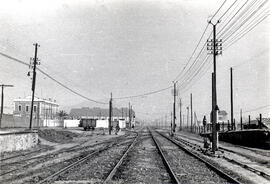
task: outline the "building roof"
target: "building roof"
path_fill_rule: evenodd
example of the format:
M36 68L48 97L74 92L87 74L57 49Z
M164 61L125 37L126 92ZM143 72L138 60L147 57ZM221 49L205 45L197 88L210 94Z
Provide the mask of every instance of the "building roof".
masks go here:
M58 106L60 105L57 103L56 104L56 100L53 101L49 99L47 100L48 99L43 99L35 96L34 98L34 102L43 102L51 104ZM12 101L17 102L28 102L32 101L32 97L30 96L26 96L28 97L15 99Z
M225 110L221 110L217 113L220 115L226 116L228 114Z
M87 107L84 107L80 108L74 108L70 110L70 114L69 115L73 117L80 117L84 116L95 117L100 117L98 116L104 117L108 117L109 115L109 110L107 109L102 109L97 107L91 108ZM122 117L122 109L114 108L113 109L112 116L115 117ZM128 108L123 108L123 117L128 117ZM134 114L135 114L134 110L133 113Z

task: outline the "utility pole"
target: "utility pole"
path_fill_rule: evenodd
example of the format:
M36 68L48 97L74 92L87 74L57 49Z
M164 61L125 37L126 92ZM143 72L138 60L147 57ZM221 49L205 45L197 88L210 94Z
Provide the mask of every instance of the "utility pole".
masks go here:
M173 120L172 121L173 117L172 118L173 115L171 111L171 121L170 125L171 129L171 137L173 134L173 124L172 126Z
M182 105L181 98L180 99L180 119L179 117L180 121L180 130L182 130L182 111L181 113L182 109Z
M12 85L1 84L0 86L2 87L1 102L1 108L0 123L0 129L1 127L2 120L3 114L4 100L4 87L15 87Z
M112 94L111 92L111 97L109 103L109 128L108 126L109 130L109 135L111 135L111 128L112 114Z
M242 108L240 111L240 121L241 131L242 129Z
M248 119L249 117L248 124L248 129L250 129L250 125L251 119L249 114Z
M188 126L189 122L188 124L189 118L189 107L187 107L187 128L188 130Z
M175 108L176 94L176 82L172 82L174 83L174 90L173 94L174 98L173 107L173 119L172 132L172 136L175 131L175 121L176 117Z
M234 114L233 113L233 75L232 66L230 69L230 95L231 99L230 97L231 101L231 127L233 127Z
M29 129L32 129L32 123L33 113L34 97L35 92L36 78L36 65L39 64L41 64L37 62L38 58L37 60L37 48L40 46L36 43L34 44L35 48L35 54L34 56L33 67L31 61L30 62L30 67L34 68L33 69L32 87L32 97L31 106L30 121ZM30 72L28 72L28 77L30 74Z
M131 116L130 105L130 101L129 103L128 115L129 119L129 130L131 127Z
M218 149L218 143L219 145L218 140L218 134L217 130L216 123L215 123L213 127L212 128L212 139L213 137L212 144L212 150L215 154L215 151L219 150ZM215 116L213 117L217 118L212 122L219 122L218 121L218 116L217 116L219 109L217 105L216 106L214 110Z
M213 24L211 21L207 22L213 25L213 39L207 40L207 50L209 50L211 55L212 53L213 55L213 64L212 83L212 124L212 132L213 140L212 151L215 152L217 148L217 145L214 144L218 141L216 139L217 137L217 133L216 128L218 116L218 111L215 109L219 108L217 106L217 102L216 77L217 79L216 70L216 56L220 54L222 54L222 40L217 40L216 37L216 26L220 21L218 20L216 24Z
M167 114L165 114L165 128L166 130L167 122Z
M131 106L131 110L130 117L131 115L130 121L131 119L130 127L132 127L131 124L133 119L133 115L132 104Z
M192 100L192 92L190 95L190 99L191 113L191 128L190 129L192 133L193 130L193 109L192 105L193 107Z

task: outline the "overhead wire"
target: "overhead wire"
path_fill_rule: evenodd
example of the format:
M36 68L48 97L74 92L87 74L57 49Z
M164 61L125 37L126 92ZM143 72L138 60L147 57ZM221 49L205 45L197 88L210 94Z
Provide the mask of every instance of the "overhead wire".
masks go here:
M243 5L235 12L233 16L232 15L228 22L227 21L227 20L230 16L230 15L223 21L221 22L227 23L223 25L223 27L220 27L222 28L218 31L217 36L221 37L220 36L222 35L219 35L221 32L233 19L242 9L247 3L249 0L246 0L244 4L243 2ZM237 7L236 5L235 9L231 12L233 13L233 12Z
M235 43L248 33L252 30L259 24L263 21L269 16L269 12L266 14L265 14L258 19L257 22L256 22L251 25L250 24L247 26L250 26L245 29L247 30L245 30L241 32L240 32L236 35L230 40L227 42L229 42L225 48L223 49L225 50Z
M209 27L209 26L208 22L197 44L196 45L195 49L193 51L187 62L183 68L177 76L175 77L174 81L178 81L176 80L181 76L191 60L199 46L200 42L201 44L202 39L206 32L208 27ZM223 2L218 9L211 18L210 21L214 18L226 2L228 0L224 0Z
M236 14L235 12L235 15L233 17L243 8L247 1L244 3L245 4L240 7L240 8L237 12ZM228 11L229 10L225 11L225 13L221 16L219 20L223 17L224 17L224 16ZM199 69L198 68L196 73L199 73L199 71L202 67L200 68L199 66ZM192 79L190 80L188 81L192 81L192 80L196 75L192 75L194 76L190 78ZM233 7L231 6L235 4L235 2L234 2L229 8ZM224 28L226 25L223 27ZM232 20L231 18L230 20ZM249 7L250 7L250 6L249 5Z
M247 14L243 15L242 20L241 19L237 19L238 22L240 22L239 25L233 26L232 25L231 31L225 32L227 33L223 36L221 33L220 37L224 36L223 37L223 41L224 43L227 39L229 37L239 30L239 28L243 26L246 22L250 20L251 17L252 19L252 15L253 16L266 4L268 0L266 0L261 4L259 4L259 6L255 8L257 9L251 10L250 9L249 14Z
M91 98L85 96L76 91L65 85L48 74L39 68L37 66L37 70L41 73L55 82L66 89L75 94L89 101L90 101L100 104L107 104L107 103L95 100ZM1 55L9 59L17 62L26 66L30 66L29 64L21 60L11 56L4 53L0 52L0 56Z
M115 97L112 99L119 99L117 100L121 99L125 99L134 98L146 96L162 92L163 91L165 91L173 87L172 85L170 86L168 86L168 87L157 90L144 93L136 95L127 96L121 97Z
M221 16L219 19L220 21L223 17L224 16L228 13L228 12L234 5L238 0L235 0L230 6Z

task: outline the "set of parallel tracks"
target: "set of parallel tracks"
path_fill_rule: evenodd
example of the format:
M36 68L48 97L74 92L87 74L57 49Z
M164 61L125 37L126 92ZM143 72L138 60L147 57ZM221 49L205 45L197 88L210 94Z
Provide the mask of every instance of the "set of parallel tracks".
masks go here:
M63 168L57 172L45 178L37 183L37 184L41 184L49 182L55 177L56 177L68 171L74 167L77 166L90 159L94 156L116 145L120 145L115 141L114 142L102 148L90 153L77 161ZM109 182L115 173L116 171L123 161L127 154L134 145L136 142L138 137L138 133L136 132L132 132L136 134L136 135L132 141L131 142L127 149L124 153L121 158L118 162L110 172L104 181L104 183L105 183Z
M177 184L180 184L180 182L177 177L169 163L164 154L159 144L155 138L150 130L149 131L154 142L156 146L161 157L165 167L166 167L166 169L171 177L173 182Z
M216 173L221 177L227 180L228 182L233 183L239 184L240 182L236 179L228 175L228 174L216 167L208 161L200 157L189 150L183 147L183 146L173 139L164 135L157 131L154 131L175 145L186 153L195 158L206 165L209 168ZM171 174L172 177L175 177L175 182L176 183L180 183L176 177L176 175L173 171L169 163L167 165L168 170L174 174ZM167 160L164 156L163 152L162 154L162 149L158 146L160 150L161 155L163 160L166 160L165 162L169 162ZM152 133L151 134L154 140L155 139ZM156 143L158 142L156 141L155 141Z
M247 165L248 164L244 164L233 159L231 159L225 156L223 156L224 159L243 168L252 172L270 181L270 175L262 171ZM176 140L183 143L184 144L194 149L202 149L200 145L193 143L187 141L178 137L177 136ZM223 148L224 147L219 147L219 149L225 151L233 153L238 154L238 153L229 149ZM163 136L166 136L162 134L163 133L157 132Z
M270 180L270 175L260 170L247 165L248 164L244 164L233 159L231 159L225 156L223 156L224 159L243 168L252 172L268 180ZM203 148L199 145L195 143L192 143L178 137L175 139L183 144L188 146L194 149L201 149ZM229 149L223 148L224 147L219 147L219 149L225 151L233 153L238 154L238 153ZM162 134L164 137L165 135ZM160 134L162 133L158 132Z
M26 153L19 154L5 158L1 159L1 162L0 167L2 167L20 164L24 162L32 161L33 160L37 160L38 163L40 159L45 159L54 157L61 154L70 152L75 151L78 149L82 148L82 145L83 145L89 141L84 141L83 143L73 146L69 148L65 148L59 151L55 152L45 155L40 156L36 156L29 158L22 159L19 161L3 163L5 161L22 157L25 157L32 154L38 153L43 150L47 150L46 148L42 148L37 150ZM23 165L7 171L6 172L2 172L1 171L0 176L2 176L16 172L23 168L26 168L32 165L35 165L36 162L30 162L32 163L27 163ZM87 146L83 148L86 149L101 145L105 144L109 144L114 142L116 141L105 141ZM118 136L117 140L120 138L124 138L128 136L126 135L123 136L119 137Z

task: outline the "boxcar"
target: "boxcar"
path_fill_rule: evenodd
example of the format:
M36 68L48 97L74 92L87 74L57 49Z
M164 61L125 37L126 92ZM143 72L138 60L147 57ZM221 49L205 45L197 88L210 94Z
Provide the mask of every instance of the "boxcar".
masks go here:
M84 129L85 130L94 130L96 126L96 119L88 118L82 118L80 121L80 123Z

